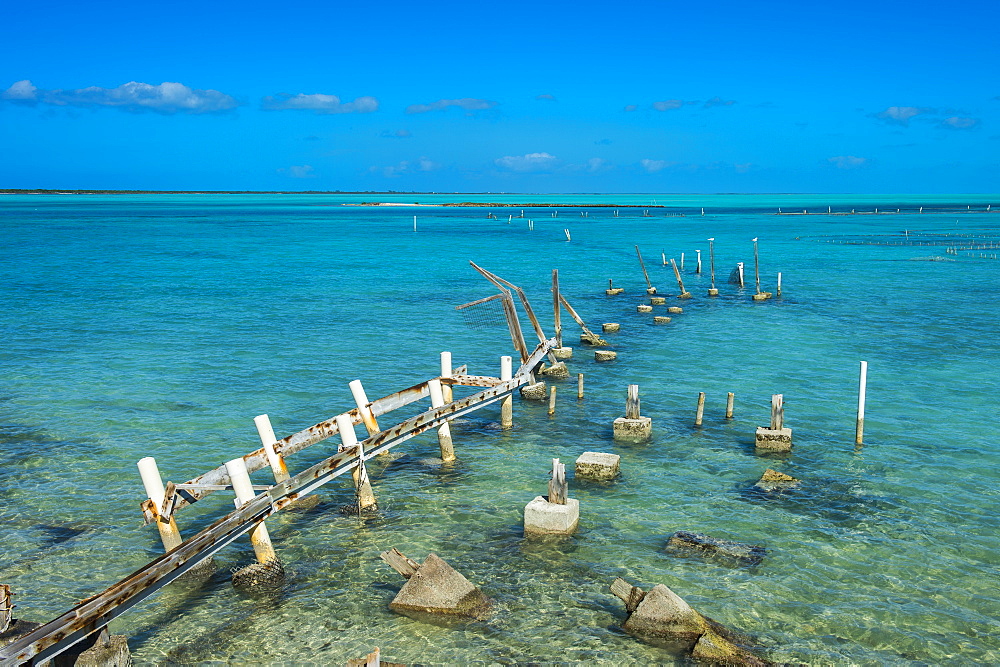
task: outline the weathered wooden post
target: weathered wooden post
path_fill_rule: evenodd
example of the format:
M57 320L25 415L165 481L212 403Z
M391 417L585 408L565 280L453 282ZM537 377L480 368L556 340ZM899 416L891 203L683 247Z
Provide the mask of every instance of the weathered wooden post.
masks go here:
M548 411L548 415L555 415L556 399L556 387L551 385L550 391Z
M450 429L450 425L446 420L438 429L438 438L442 460L447 462L455 460L454 449ZM428 381L428 385L432 406L434 408L439 408L445 405L440 379L435 378Z
M855 441L857 445L863 444L865 409L866 396L867 374L868 365L867 361L860 361L858 405L856 428L856 437Z
M705 400L705 392L699 392L697 404L695 424L696 427L701 427L703 423L703 419Z
M360 380L356 380L350 381L349 386L363 422L369 435L373 435L381 431L370 407L368 398Z
M725 415L727 419L732 419L734 411L734 399L735 395L734 392L728 392L727 396L727 400L726 413Z
M348 414L341 414L336 416L336 421L341 440L340 451L356 447L359 459L357 467L351 472L357 496L359 511L372 510L377 509L377 504L366 469L363 445L357 439L353 424Z
M647 294L656 294L656 288L652 286L647 272L644 265L641 254L637 245L635 247L642 271L645 279L647 283Z
M12 610L14 605L11 600L11 594L9 585L0 584L0 635L6 633L12 622Z
M146 506L151 508L166 553L183 543L180 533L172 514L165 523L160 517L166 493L155 459L151 457L143 457L137 464L145 491L149 501Z
M758 450L775 451L781 452L790 451L792 446L792 430L783 426L783 394L772 395L770 428L758 427L755 434L755 445Z
M577 399L584 399L584 374L579 372L578 376L577 391Z
M512 411L513 399L511 393L501 400L501 428L506 430L513 427ZM501 356L501 368L500 379L503 381L508 381L512 379L512 358L509 356Z
M680 292L678 296L679 299L687 299L692 297L691 293L685 290L681 276L676 264L674 260L671 258L670 262L674 272L678 285Z
M254 499L255 495L245 462L241 457L225 462L226 469L235 493L238 507L239 507ZM267 529L263 520L250 532L250 538L258 563L265 564L278 560Z
M776 295L780 297L782 293L782 273L778 271L777 278L777 282Z
M561 310L559 281L557 269L553 269L552 277L553 311L554 321L555 337L557 341L557 347L552 351L556 359L562 361L572 358L573 348L563 345L561 320Z
M771 293L761 291L760 284L758 250L758 238L756 237L752 239L754 246L755 274L756 291L752 298L753 300L758 301L766 300L772 296Z
M441 362L441 376L444 378L451 378L453 373L452 362L452 356L450 352L441 352L440 358ZM453 394L451 385L442 383L442 392L445 403L451 403L453 400Z
M576 530L579 520L579 501L568 497L568 484L565 478L565 465L560 463L558 459L553 459L552 477L548 486L548 497L537 496L524 507L524 530L526 535L535 534L570 534Z
M643 442L651 436L651 418L640 416L639 385L628 385L625 417L616 418L613 423L613 435L614 439L627 442Z
M708 239L710 246L710 266L711 286L708 292L708 296L713 297L718 296L719 292L715 285L714 251L714 237Z
M263 414L254 418L255 425L270 466L276 483L280 483L290 478L290 476L283 458L275 449L276 438L267 414Z

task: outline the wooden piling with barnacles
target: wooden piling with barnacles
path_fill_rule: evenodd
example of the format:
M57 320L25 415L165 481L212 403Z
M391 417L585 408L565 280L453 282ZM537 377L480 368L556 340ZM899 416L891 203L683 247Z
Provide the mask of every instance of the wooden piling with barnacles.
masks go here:
M734 407L734 399L735 395L734 392L728 392L727 396L726 419L733 419Z
M697 404L695 423L695 427L701 427L703 422L704 409L705 401L705 392L699 392Z
M867 361L860 361L859 383L858 406L856 424L856 430L855 445L863 445L865 410L866 397L867 375L868 365Z

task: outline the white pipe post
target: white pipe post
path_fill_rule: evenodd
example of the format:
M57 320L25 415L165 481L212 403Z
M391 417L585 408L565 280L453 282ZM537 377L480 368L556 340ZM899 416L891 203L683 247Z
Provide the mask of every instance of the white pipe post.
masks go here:
M684 269L685 263L685 253L682 252L680 255L680 268L683 272Z
M778 271L777 278L777 296L781 296L782 292L782 273Z
M172 515L166 524L159 519L159 515L165 496L165 489L154 457L146 457L139 460L137 464L147 497L152 501L155 509L156 523L165 552L168 552L181 544L183 540Z
M447 462L455 460L454 448L449 424L446 420L438 429L438 439L440 447L442 460ZM436 379L428 380L428 385L433 409L445 406L440 380Z
M860 361L858 406L856 426L856 444L859 445L863 444L863 438L865 411L866 396L867 374L868 365L867 361Z
M512 400L512 395L509 395L501 400L501 429L511 429L513 425ZM512 380L512 357L508 356L501 356L501 368L500 379L504 381Z
M702 268L701 251L696 249L697 264L696 269L696 274L702 274Z
M450 352L444 351L440 353L441 371L442 378L451 378L453 374L452 361L452 356ZM452 386L448 384L442 383L442 391L445 404L453 401L453 395Z
M417 216L413 216L413 231L416 232L417 230Z
M349 386L363 422L369 435L373 435L381 431L369 405L369 401L361 381L356 379L350 382Z
M352 476L358 500L359 509L363 510L377 505L366 469L363 445L358 441L351 418L346 414L340 414L335 417L341 440L340 452L352 448L357 448L358 456L358 464L352 472Z
M236 506L239 507L254 499L255 495L245 462L241 457L225 462L226 469L236 495ZM268 531L262 519L250 533L250 538L258 563L264 564L278 559L272 545Z
M290 478L290 476L283 458L275 449L275 444L277 441L267 414L263 414L253 418L256 428L264 449L276 483L280 483Z

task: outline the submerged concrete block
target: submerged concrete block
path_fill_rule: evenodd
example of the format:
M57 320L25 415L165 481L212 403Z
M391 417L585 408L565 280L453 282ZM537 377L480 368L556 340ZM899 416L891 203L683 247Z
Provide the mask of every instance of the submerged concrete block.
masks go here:
M74 664L75 667L131 667L132 661L126 637L122 635L111 635L106 643L99 640L90 648L80 653Z
M575 474L577 478L582 478L598 480L606 480L613 479L618 476L620 469L620 456L615 454L595 452L584 452L577 459L575 463Z
M761 301L769 299L773 296L771 292L760 292L751 296L754 301Z
M629 419L624 417L616 418L613 423L613 436L615 440L626 442L643 442L649 439L651 435L651 417L640 417L636 419Z
M692 298L692 294L690 292L686 291L681 293L676 297L679 299L688 299Z
M553 349L553 354L557 360L566 360L572 358L573 352L573 347L561 347Z
M523 399L530 400L542 401L547 399L546 382L537 382L534 384L526 385L520 388L520 394Z
M715 538L707 535L685 531L677 531L670 537L664 551L672 555L685 556L698 556L716 560L728 561L733 564L753 567L759 564L767 553L765 547Z
M606 295L611 295L609 296L624 294L624 288L611 288L606 290L605 291Z
M770 492L793 489L799 486L800 480L784 473L779 472L769 468L765 471L761 477L753 486L756 488L766 492Z
M678 306L672 306L667 309L669 313L675 314L679 314L683 312L683 308Z
M544 496L537 496L524 507L524 531L526 535L531 534L539 535L544 534L571 534L576 530L579 520L579 499L567 498L565 504L550 503Z
M414 612L471 616L476 617L485 613L489 607L489 599L474 585L435 554L431 553L419 567L413 572L389 606L394 611L403 613Z
M637 305L637 312L650 312L652 311L652 307L651 305L639 304L641 305Z
M608 361L613 360L617 358L617 352L609 350L595 350L595 361Z
M654 323L659 324L664 324L672 322L672 318L668 316L654 316Z
M543 367L538 373L545 376L562 378L569 377L570 373L565 363L561 362L558 362L548 367Z
M620 330L620 323L603 323L602 328L603 332L607 333L608 332L616 332Z
M708 296L713 297L715 297L719 295L719 290L715 288L710 288L708 291Z
M598 336L590 334L585 332L581 334L580 341L584 344L594 346L603 346L608 345L606 341Z
M646 291L648 295L652 295L656 294L657 291L655 287L649 287Z
M650 300L651 305L666 305L666 297L651 297Z
M755 445L758 450L778 452L790 451L792 447L792 430L789 428L773 429L762 427L757 427L755 435Z

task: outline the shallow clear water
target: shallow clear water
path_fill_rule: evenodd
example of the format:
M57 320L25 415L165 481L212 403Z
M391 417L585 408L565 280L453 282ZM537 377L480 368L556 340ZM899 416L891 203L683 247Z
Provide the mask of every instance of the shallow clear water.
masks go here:
M47 620L140 567L161 552L155 529L141 526L138 458L154 455L165 478L179 483L259 446L251 418L268 412L280 438L353 406L347 382L359 377L373 398L436 376L441 349L476 374L498 374L499 356L512 353L505 328L469 329L454 306L496 292L467 265L472 260L523 287L550 328L550 269L559 268L562 290L588 323L621 322L621 332L607 335L619 359L603 365L577 345L570 372L586 374L586 398L576 401L574 379L560 382L556 416L542 404L515 401L515 430L501 432L495 405L453 426L459 462L442 468L432 434L399 446L404 458L370 468L382 511L365 521L336 511L354 495L347 478L323 488L317 509L273 517L269 530L291 573L279 599L251 599L232 590L227 569L253 557L245 538L216 557L218 573L202 585L175 583L112 625L129 637L136 663L343 661L379 646L385 659L403 662L671 662L675 655L622 634L623 606L607 590L616 575L644 587L663 582L705 614L759 638L775 661L866 664L997 662L1000 425L996 418L1000 355L997 261L950 257L939 247L835 244L823 236L897 235L905 230L997 234L1000 212L983 210L999 196L530 196L8 196L0 199L5 252L0 257L0 446L0 582L13 585L21 618ZM486 620L434 626L394 614L386 607L403 581L377 557L393 545L416 560L435 551L498 603ZM570 539L524 540L521 527L523 506L545 490L551 457L570 462L587 449L621 454L622 479L604 484L570 480L571 495L582 502L580 530ZM367 200L667 204L643 218L640 210L573 209L525 211L535 230L503 208L492 221L481 208L357 208L337 204ZM764 563L751 569L667 556L664 541L678 529L767 546ZM676 294L672 271L659 260L686 253L685 285L695 296L667 326L634 311L646 296L633 245L641 246L653 285ZM785 458L755 455L752 431L767 421L772 393L782 393L796 446ZM654 420L649 444L616 445L609 430L632 383L641 385L642 412ZM725 281L736 261L745 261L752 286L753 236L760 239L762 284L773 291L776 271L783 273L783 298L758 304ZM801 491L773 499L747 491L768 466L803 479ZM217 493L178 517L188 536L232 507ZM853 446L858 364L870 363L865 446ZM775 216L775 208L826 210L902 210L900 215ZM325 442L288 459L294 473L330 453ZM714 236L719 299L708 299L708 236ZM698 391L707 392L705 425L692 427ZM727 391L736 392L736 417L723 419ZM627 290L621 298L604 296L608 278ZM703 250L705 274L694 274L694 250ZM577 338L564 314L567 342Z

